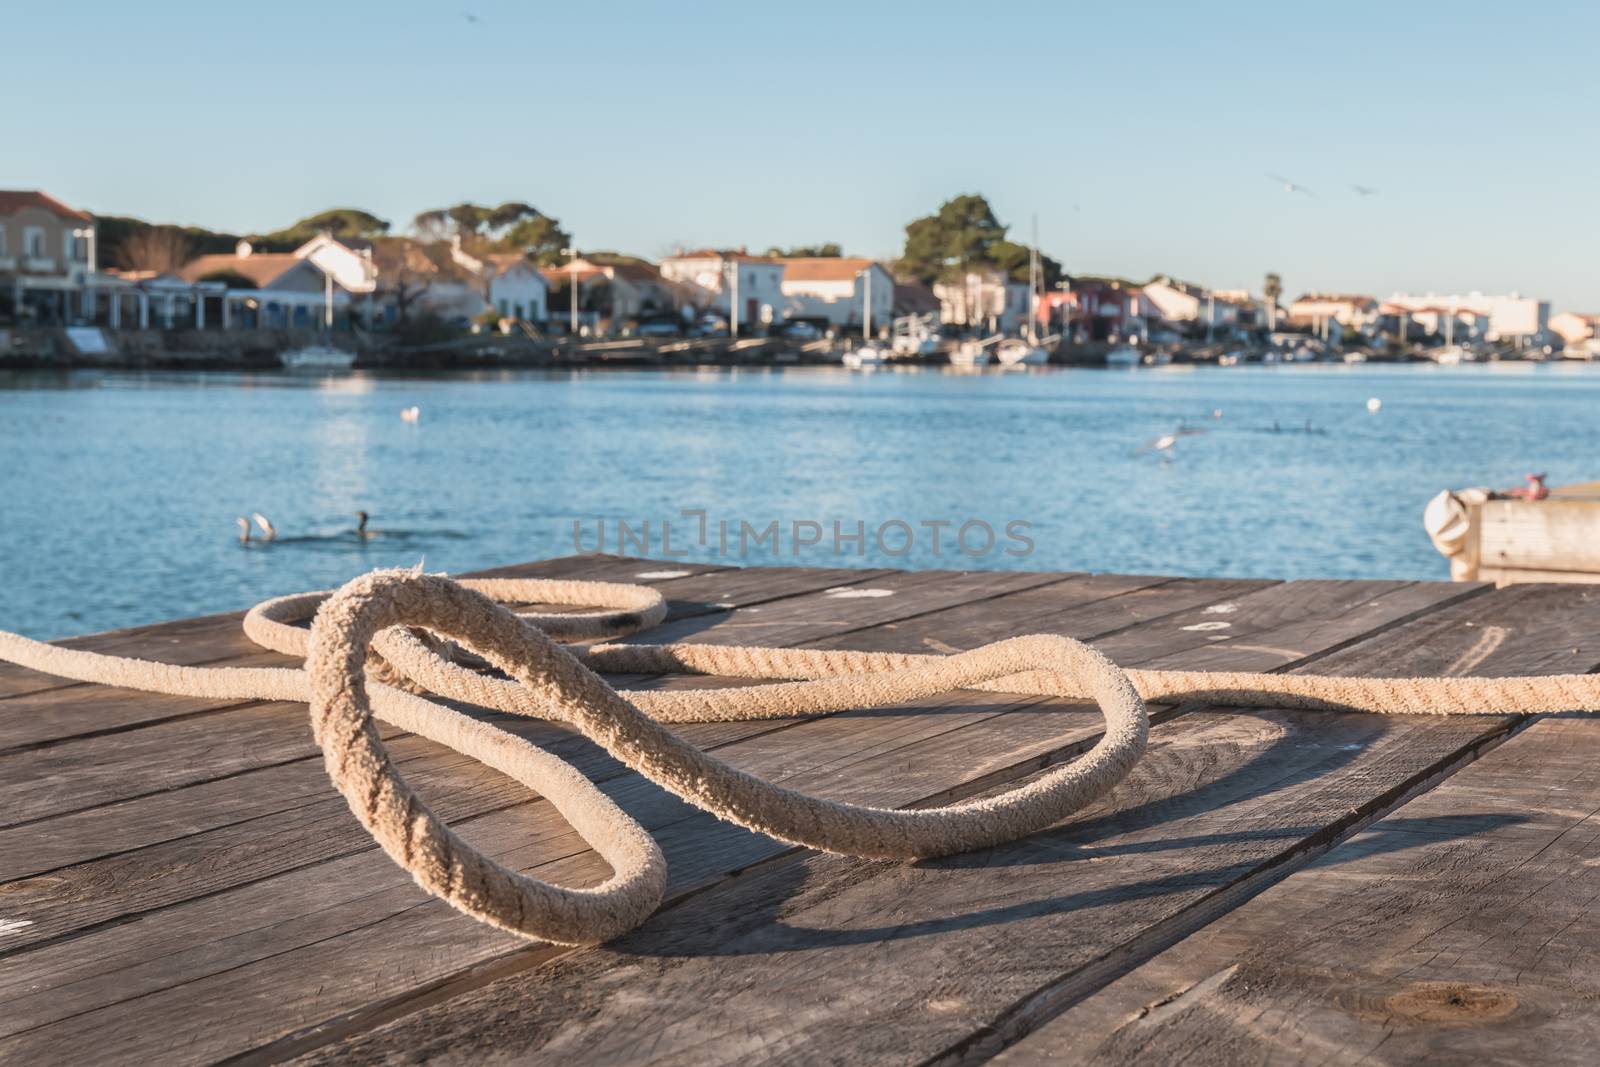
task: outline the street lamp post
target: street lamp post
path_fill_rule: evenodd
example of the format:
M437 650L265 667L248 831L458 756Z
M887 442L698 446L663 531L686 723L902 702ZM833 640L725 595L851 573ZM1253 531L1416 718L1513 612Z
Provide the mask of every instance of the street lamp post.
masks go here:
M863 345L871 344L871 318L872 314L871 265L869 267L859 272L857 276L863 279L863 322L862 329Z
M569 327L571 335L576 337L578 332L578 273L577 264L578 250L574 246L560 249L560 253L569 257L569 271L570 275L569 292Z

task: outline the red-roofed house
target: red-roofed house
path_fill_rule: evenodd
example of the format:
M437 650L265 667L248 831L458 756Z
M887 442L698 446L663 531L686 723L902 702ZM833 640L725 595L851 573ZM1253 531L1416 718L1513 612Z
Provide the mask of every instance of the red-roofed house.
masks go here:
M70 207L40 191L0 190L0 316L54 324L78 321L83 313L82 290L95 269L95 224L91 215Z
M871 319L874 324L889 326L894 313L894 278L880 263L866 258L808 257L777 260L785 266L780 287L786 299L784 309L789 319L824 319L834 326L862 325L864 317L864 300L870 287Z

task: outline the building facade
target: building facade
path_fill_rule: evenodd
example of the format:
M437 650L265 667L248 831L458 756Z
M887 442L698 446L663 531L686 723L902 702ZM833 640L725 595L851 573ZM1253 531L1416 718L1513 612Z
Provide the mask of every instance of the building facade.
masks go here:
M1011 281L1004 273L996 270L970 271L960 278L935 283L932 288L940 303L940 321L947 323L1003 333L1015 333L1025 321L1029 312L1029 287L1025 284Z
M869 297L872 323L887 327L893 318L895 307L895 285L893 277L880 263L866 258L810 257L781 259L784 269L781 286L785 298L784 318L823 320L833 326L861 326L865 320Z
M658 263L661 278L684 287L692 302L702 309L727 316L731 322L747 325L777 321L785 301L783 287L784 267L782 261L750 256L743 249L728 251L708 249L683 253L664 258Z
M40 191L0 191L0 319L45 325L62 325L83 320L83 291L96 272L96 227L90 214L70 207Z
M1514 293L1503 295L1490 295L1475 291L1467 294L1394 294L1385 303L1414 317L1420 315L1429 316L1470 314L1487 322L1482 336L1487 341L1509 340L1521 342L1549 336L1550 303Z

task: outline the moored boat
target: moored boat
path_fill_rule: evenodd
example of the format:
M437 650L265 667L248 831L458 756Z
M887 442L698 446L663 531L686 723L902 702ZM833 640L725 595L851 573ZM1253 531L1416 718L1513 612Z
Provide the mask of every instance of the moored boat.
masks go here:
M356 357L354 352L340 349L328 343L315 343L298 348L281 351L278 356L280 364L287 370L300 371L326 371L347 370L352 367Z
M857 348L846 352L842 359L843 365L852 369L860 369L880 366L888 362L891 357L891 353L880 346L869 344L865 344Z
M1025 365L1043 365L1049 362L1050 354L1049 349L1040 344L1031 343L1026 339L1012 338L1000 342L995 348L995 358L1000 364L1008 366Z

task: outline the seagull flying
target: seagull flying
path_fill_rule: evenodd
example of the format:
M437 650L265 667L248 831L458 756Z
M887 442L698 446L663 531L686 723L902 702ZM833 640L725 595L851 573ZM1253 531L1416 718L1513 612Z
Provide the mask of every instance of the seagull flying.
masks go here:
M1359 197L1365 198L1376 194L1380 190L1358 184L1352 184L1351 187Z
M479 23L479 18L476 14L469 12L463 12L462 16L468 23L475 24Z
M1291 194L1298 193L1314 197L1315 195L1310 189L1281 176L1269 173L1265 175L1271 180L1282 185L1284 192Z

